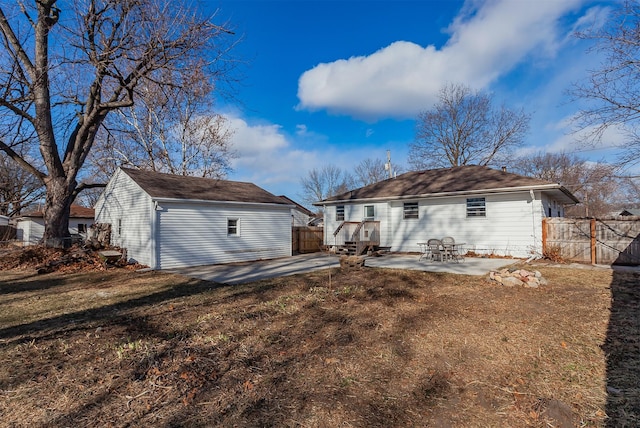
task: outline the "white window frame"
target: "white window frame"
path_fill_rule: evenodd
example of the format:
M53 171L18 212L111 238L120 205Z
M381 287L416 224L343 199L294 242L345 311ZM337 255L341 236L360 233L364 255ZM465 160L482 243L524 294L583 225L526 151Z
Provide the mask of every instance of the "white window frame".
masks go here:
M336 221L345 221L345 206L343 205L337 205L336 208L336 215L335 217Z
M403 219L419 219L419 203L417 202L405 202L403 205Z
M363 214L364 220L374 220L375 218L375 205L366 205L363 207L364 211ZM370 216L366 215L369 213L367 212L369 208L371 209L372 213L372 215Z
M239 218L227 218L227 236L240 236L240 232L241 228L240 227L241 223ZM231 222L235 222L234 226L233 224L232 226ZM235 233L232 232L232 230L235 230Z
M473 198L466 198L466 218L486 218L486 197L477 197Z

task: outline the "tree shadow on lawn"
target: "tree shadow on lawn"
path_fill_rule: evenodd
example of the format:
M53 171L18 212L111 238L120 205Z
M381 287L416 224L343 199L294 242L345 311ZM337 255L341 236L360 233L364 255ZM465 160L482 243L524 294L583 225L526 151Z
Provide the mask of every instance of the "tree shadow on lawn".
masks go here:
M78 330L82 330L91 327L95 328L95 324L113 323L121 323L123 318L127 318L126 311L130 309L139 309L146 306L152 306L173 299L190 296L206 292L214 289L228 286L224 284L220 284L194 279L186 279L165 290L120 302L56 316L27 323L0 329L0 341L4 346L16 341L26 342L36 339L46 339ZM66 285L64 278L48 278L36 277L29 281L12 286L20 290L43 290L52 287ZM0 282L2 289L8 284Z
M611 286L612 301L607 335L603 348L606 357L607 369L607 398L606 411L608 418L607 427L635 427L640 426L640 271L631 271L627 269L614 267L614 271Z

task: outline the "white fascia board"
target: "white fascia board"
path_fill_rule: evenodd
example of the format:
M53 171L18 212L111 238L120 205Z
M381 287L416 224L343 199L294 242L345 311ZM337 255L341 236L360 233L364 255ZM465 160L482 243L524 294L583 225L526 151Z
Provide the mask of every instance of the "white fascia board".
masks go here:
M382 202L397 200L409 200L416 199L437 198L472 195L489 194L501 194L521 192L527 192L530 190L538 191L553 190L558 190L564 193L569 197L562 186L558 184L551 183L546 185L528 186L513 187L492 189L473 190L469 191L445 192L413 195L386 197L371 198L338 200L334 201L320 201L317 205L327 206L328 205L335 205L349 203ZM570 198L574 200L575 198Z
M160 204L165 202L168 203L181 203L204 204L219 204L238 206L254 206L258 207L265 206L282 208L286 208L288 210L295 208L295 205L285 204L268 203L254 202L246 202L226 201L222 200L218 201L210 200L188 199L174 198L165 198L151 197L152 201L156 202Z

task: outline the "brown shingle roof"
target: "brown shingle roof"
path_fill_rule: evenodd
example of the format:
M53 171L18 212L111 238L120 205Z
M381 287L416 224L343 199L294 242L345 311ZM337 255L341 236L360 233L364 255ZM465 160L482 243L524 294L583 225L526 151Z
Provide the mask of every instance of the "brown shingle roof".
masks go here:
M141 188L153 198L218 201L242 202L253 203L287 204L284 200L251 183L187 176L183 176L147 171L121 168L123 172L133 179Z
M483 166L470 165L455 167L409 172L402 175L363 187L326 199L321 202L343 201L365 199L392 198L455 193L486 191L514 188L532 188L548 186L556 184L549 182L516 174L493 169ZM567 198L577 201L566 189L558 185L557 188L565 194Z
M72 204L70 208L70 218L89 218L93 219L95 214L94 209L85 207L78 205ZM23 217L44 217L44 211L38 210L25 215Z

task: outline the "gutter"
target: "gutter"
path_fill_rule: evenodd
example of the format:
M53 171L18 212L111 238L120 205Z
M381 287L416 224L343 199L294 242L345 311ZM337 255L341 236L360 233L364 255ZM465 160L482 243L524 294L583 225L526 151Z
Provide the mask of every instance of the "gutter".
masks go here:
M160 203L182 203L205 204L218 204L242 206L266 206L282 208L289 208L287 209L295 208L295 205L288 204L284 204L261 202L249 202L227 201L223 200L219 201L213 200L188 199L176 198L160 198L151 196L153 202Z

